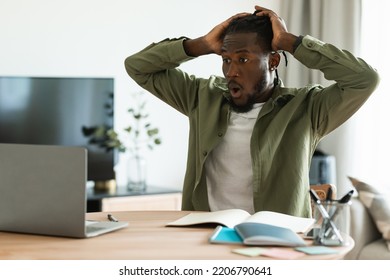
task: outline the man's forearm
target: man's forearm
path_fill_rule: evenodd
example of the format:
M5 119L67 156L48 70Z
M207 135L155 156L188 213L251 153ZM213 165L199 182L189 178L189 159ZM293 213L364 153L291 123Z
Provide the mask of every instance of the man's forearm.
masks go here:
M213 51L209 46L206 41L204 37L200 37L198 38L185 40L183 44L184 48L185 51L187 55L192 57L196 57L213 53Z
M279 50L283 50L293 54L295 49L294 47L299 37L296 36L290 33L286 33L281 36Z

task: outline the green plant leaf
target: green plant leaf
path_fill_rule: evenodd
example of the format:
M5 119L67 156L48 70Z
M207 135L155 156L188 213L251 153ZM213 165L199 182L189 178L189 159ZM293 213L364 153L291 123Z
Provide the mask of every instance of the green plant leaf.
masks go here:
M118 135L113 129L109 129L106 133L107 137L111 139L115 139L119 136Z
M158 128L153 128L155 129L151 129L147 130L147 132L148 136L153 137L151 136L157 135L159 131Z
M129 121L130 125L123 130L129 134L126 138L126 142L122 142L118 134L115 130L104 125L92 127L83 127L82 131L84 135L90 138L89 141L95 145L108 149L116 149L120 152L124 152L137 153L138 149L143 148L148 148L152 150L155 146L161 144L161 140L159 136L159 129L152 126L148 119L150 114L146 111L147 101L143 99L144 92L140 92L139 94L134 94L135 100L127 111L129 114ZM112 109L112 105L108 103L104 105L107 111ZM109 111L108 114L113 112Z

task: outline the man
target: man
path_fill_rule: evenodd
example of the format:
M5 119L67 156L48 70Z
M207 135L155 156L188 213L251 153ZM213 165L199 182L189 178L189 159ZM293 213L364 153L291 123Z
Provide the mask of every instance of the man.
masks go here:
M238 14L216 26L206 35L196 39L183 38L166 40L150 46L125 60L127 73L141 86L189 117L190 127L187 169L184 183L182 206L183 210L201 210L212 211L233 208L238 208L253 212L267 210L305 217L310 217L309 178L309 168L312 155L321 138L339 126L358 110L374 90L379 80L377 73L362 60L347 52L308 36L296 36L288 32L282 19L272 11L256 5L254 15L246 13ZM330 87L310 86L297 89L284 87L278 78L276 69L280 61L280 51L287 51L307 67L321 70L327 79L336 81ZM224 77L212 76L208 79L196 78L176 68L189 59L208 54L216 54L221 56Z

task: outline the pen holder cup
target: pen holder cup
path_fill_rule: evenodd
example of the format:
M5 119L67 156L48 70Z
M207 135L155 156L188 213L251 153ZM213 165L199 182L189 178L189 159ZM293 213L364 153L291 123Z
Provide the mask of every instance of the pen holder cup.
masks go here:
M321 206L317 204L314 208L313 213L313 217L316 221L313 230L314 243L318 245L331 246L347 246L349 241L350 219L350 210L351 202L344 203L340 203L336 201L322 201ZM324 216L323 210L325 209L329 216L330 217ZM323 207L322 212L320 207Z

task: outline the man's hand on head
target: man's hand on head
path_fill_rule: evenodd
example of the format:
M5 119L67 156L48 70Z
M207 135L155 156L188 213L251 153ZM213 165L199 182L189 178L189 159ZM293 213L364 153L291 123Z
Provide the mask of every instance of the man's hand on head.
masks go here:
M273 35L274 34L272 42L272 47L273 51L287 51L293 54L294 48L294 44L298 38L298 37L288 32L287 28L283 19L280 17L273 11L263 7L256 5L255 8L256 12L254 13L258 16L268 16L272 24Z
M184 41L184 47L187 54L195 57L199 56L213 53L219 55L221 54L221 49L223 40L223 36L227 27L232 20L242 17L250 15L250 13L239 13L235 15L222 22L216 26L209 32L205 35L196 39L188 40Z

